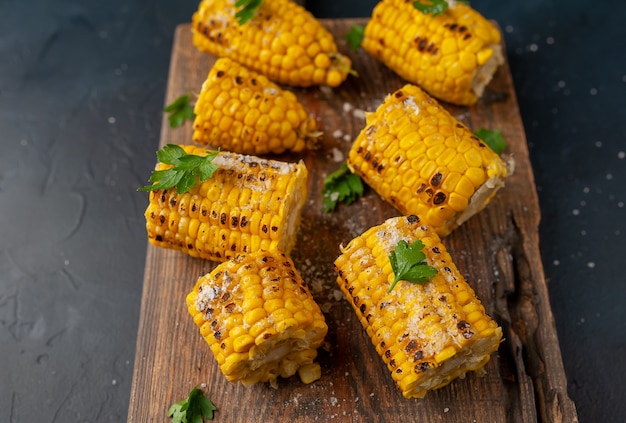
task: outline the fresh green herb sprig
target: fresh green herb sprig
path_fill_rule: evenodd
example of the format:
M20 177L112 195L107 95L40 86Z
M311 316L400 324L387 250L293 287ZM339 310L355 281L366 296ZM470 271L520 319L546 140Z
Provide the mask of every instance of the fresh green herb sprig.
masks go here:
M430 14L435 17L440 15L444 13L448 9L449 5L449 0L429 0L429 3L422 3L421 1L417 1L413 2L413 6L420 11L425 14ZM463 3L469 5L469 1L465 0L456 0L456 2Z
M345 39L351 49L355 51L358 50L361 45L362 41L364 37L365 30L365 26L356 24L351 26L350 30L345 34Z
M188 94L179 97L163 109L169 114L168 118L170 127L175 128L182 126L186 120L193 120L195 117L194 108L191 103L191 96Z
M244 24L254 17L255 11L259 8L262 3L262 0L237 0L235 4L235 8L241 8L236 12L235 16L237 19L240 26Z
M353 202L358 198L363 195L364 189L362 182L359 176L351 172L345 162L338 170L328 175L324 180L323 197L323 212L329 212L334 210L339 201L348 204Z
M394 280L388 290L389 293L393 290L398 281L403 280L414 283L423 284L427 282L437 274L437 269L429 265L426 261L426 257L422 250L425 246L421 240L417 240L410 244L404 240L400 240L392 252L389 257L392 269L394 273Z
M199 388L195 387L186 399L175 403L168 409L168 417L172 418L172 423L202 423L204 418L213 421L214 413L217 409L215 405L205 396Z
M168 144L156 152L158 160L162 163L174 166L163 170L154 170L148 180L154 184L139 188L139 191L151 191L176 187L176 191L181 194L186 192L198 183L198 178L202 182L210 178L218 167L212 161L217 156L218 151L212 152L204 156L188 154L178 145Z
M491 130L483 128L479 129L473 133L482 140L497 154L501 154L504 149L506 148L507 144L504 139L500 130Z

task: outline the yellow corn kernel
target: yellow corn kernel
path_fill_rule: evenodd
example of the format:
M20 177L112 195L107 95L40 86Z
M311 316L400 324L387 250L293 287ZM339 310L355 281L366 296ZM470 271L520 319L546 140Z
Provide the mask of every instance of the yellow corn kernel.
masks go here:
M396 0L381 0L374 8L366 27L362 47L371 55L382 62L404 79L420 86L431 95L441 100L460 105L471 105L477 102L500 65L504 63L501 44L501 35L498 29L478 12L462 2L451 2L445 12L438 16L424 13L415 8L412 1ZM418 0L422 3L428 3L428 0Z
M240 26L235 16L237 9L233 0L202 0L192 18L193 43L200 51L207 52L218 57L228 57L266 76L277 83L305 87L316 85L338 86L346 79L351 69L351 60L345 55L339 53L333 36L314 16L303 7L290 0L263 1L252 19Z
M317 128L317 124L314 118L308 115L303 106L291 92L285 90L258 73L247 68L228 58L221 58L216 61L203 84L195 106L195 115L192 138L197 143L237 153L259 155L270 153L280 154L288 150L299 152L306 148L315 149L322 134ZM216 86L223 86L226 80L228 88L220 93L216 100L211 100ZM250 100L246 102L240 101L242 91Z
M219 167L211 178L194 186L186 194L178 195L174 189L152 191L149 196L149 204L145 210L146 228L149 241L152 245L179 250L194 257L219 261L224 261L242 252L251 252L261 249L278 249L288 254L294 246L302 208L306 199L307 170L303 162L289 163L258 158L253 156L221 152L212 162ZM194 146L180 145L189 154L206 155L208 150ZM200 204L199 210L189 213L191 203L189 199L195 197L193 205ZM157 169L165 169L169 166L158 163ZM247 198L242 205L241 197Z
M349 242L334 262L339 287L351 305L403 395L408 398L421 398L429 391L446 385L456 378L484 366L501 341L503 331L485 312L479 300L451 259L439 236L415 215L390 218L382 224L369 229ZM420 239L425 246L422 251L426 256L427 263L439 272L423 285L400 280L390 293L388 289L394 277L391 266L376 264L385 261L389 264L389 256L401 239L410 244ZM376 296L367 294L382 287L385 291Z
M477 212L486 206L497 190L504 186L504 178L511 174L513 162L510 158L508 164L434 99L417 86L408 84L387 97L375 112L367 115L366 124L355 140L348 156L347 163L352 172L356 173L381 196L405 215L414 214L419 216L432 226L440 236L445 236ZM384 155L390 148L395 152L392 156ZM397 175L410 175L404 178ZM403 156L411 160L402 160Z
M229 381L240 381L245 385L266 381L276 388L278 376L288 377L298 372L303 383L310 383L321 377L321 370L315 360L318 348L322 345L328 329L324 316L289 257L280 251L258 251L248 254L243 254L220 264L211 272L198 279L193 289L186 297L187 309L211 350L222 372ZM290 308L299 307L294 318L287 308L276 308L278 300ZM275 298L277 294L281 294L281 299ZM306 313L301 309L306 306Z

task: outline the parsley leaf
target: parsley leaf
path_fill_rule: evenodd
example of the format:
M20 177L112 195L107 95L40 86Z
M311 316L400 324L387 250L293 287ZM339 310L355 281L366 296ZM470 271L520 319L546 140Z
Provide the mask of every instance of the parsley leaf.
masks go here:
M190 393L187 399L175 403L168 409L168 417L172 418L172 423L202 423L204 418L212 420L214 416L214 411L218 409L208 398L204 396L202 392L199 388L195 387Z
M184 193L188 191L197 184L199 178L201 182L209 179L218 168L212 161L217 155L219 151L211 152L205 156L200 156L186 153L179 145L169 144L164 146L161 150L157 151L157 158L162 163L172 165L170 169L154 170L148 180L154 184L142 187L137 190L142 191L151 191L171 188L176 186L176 191L180 194Z
M263 0L237 0L234 5L238 8L242 6L244 7L236 12L235 17L236 17L240 26L244 24L254 17L255 12L260 6Z
M389 257L393 272L395 276L392 284L389 288L388 292L392 291L398 281L403 280L414 283L423 284L433 277L437 274L437 269L429 265L425 260L426 256L421 250L425 247L421 240L417 240L409 245L405 240L400 240L395 248L391 253Z
M350 204L363 194L364 188L360 177L350 171L345 161L340 168L326 177L324 181L323 196L323 212L329 212L335 209L338 202L342 202L346 204Z
M345 39L352 50L357 50L361 45L362 41L364 37L365 27L364 25L360 25L354 24L350 29L345 35Z
M425 14L430 14L434 17L438 16L442 14L448 9L449 5L449 0L429 0L428 4L423 3L421 0L413 2L413 6L420 11ZM456 0L457 2L462 3L469 5L469 1L465 0Z
M165 112L169 113L168 120L171 128L176 128L182 126L186 120L193 120L195 117L194 108L191 104L191 99L190 95L184 95L179 97L170 104L165 107L164 110Z
M497 130L497 131L480 128L479 130L475 131L475 135L485 142L496 154L500 154L506 147L507 145L502 135L501 131Z

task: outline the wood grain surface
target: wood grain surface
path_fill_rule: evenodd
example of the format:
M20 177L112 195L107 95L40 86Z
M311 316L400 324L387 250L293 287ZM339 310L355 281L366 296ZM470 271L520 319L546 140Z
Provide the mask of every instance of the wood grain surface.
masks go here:
M128 422L166 422L169 405L184 398L194 386L200 386L217 407L215 422L443 422L577 422L575 406L568 396L564 370L541 261L538 234L540 212L523 128L508 63L499 69L478 105L468 108L445 105L451 113L474 130L482 127L501 130L516 163L515 172L488 207L444 239L453 259L481 299L489 314L503 327L505 339L481 376L472 373L421 399L403 399L349 305L337 287L332 263L339 253L339 245L398 212L368 188L360 201L327 214L322 212L323 177L338 168L346 156L352 140L364 126L363 112L375 110L387 94L401 87L404 82L362 50L350 51L342 37L354 23L365 23L360 19L322 20L335 36L341 51L351 57L358 77L351 76L338 88L292 89L324 132L321 149L297 155L277 157L284 160L304 159L309 171L308 197L292 259L325 313L329 329L326 348L320 349L318 360L323 369L321 379L306 386L296 377L279 380L278 390L262 384L247 388L225 380L187 311L184 299L198 278L212 269L216 263L188 257L180 252L148 246ZM165 104L188 92L198 93L215 58L199 52L192 44L189 23L176 29ZM171 130L164 119L160 143L191 143L191 124Z

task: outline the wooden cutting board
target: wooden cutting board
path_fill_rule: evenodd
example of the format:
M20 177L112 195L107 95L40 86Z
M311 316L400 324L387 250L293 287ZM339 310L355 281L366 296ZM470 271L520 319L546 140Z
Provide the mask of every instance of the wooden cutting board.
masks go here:
M278 390L262 384L247 388L224 379L186 309L185 297L199 277L216 267L214 262L191 258L179 252L148 246L128 422L166 422L169 405L185 398L196 385L217 405L216 422L485 422L577 422L576 408L567 395L565 375L540 256L538 233L540 213L525 137L508 63L499 69L481 101L473 108L445 106L471 129L487 128L501 131L508 144L506 153L515 156L516 170L487 208L443 240L455 261L490 313L503 328L505 340L489 362L484 377L472 374L420 399L403 399L351 308L338 289L332 263L339 253L339 245L398 213L369 188L361 200L330 213L322 213L323 178L340 166L358 132L364 127L363 112L374 111L387 94L401 87L404 82L362 50L350 51L342 37L354 23L364 24L362 19L322 20L334 35L342 52L350 56L359 77L350 76L339 88L292 89L324 130L322 149L304 154L279 157L284 160L304 159L309 171L309 198L303 212L298 238L292 258L324 312L329 326L326 349L320 349L318 361L323 370L321 379L306 386L296 377L279 380ZM176 30L167 88L166 105L182 94L199 91L215 59L192 46L190 24L182 24ZM164 118L160 146L169 143L191 143L191 124L171 130Z

